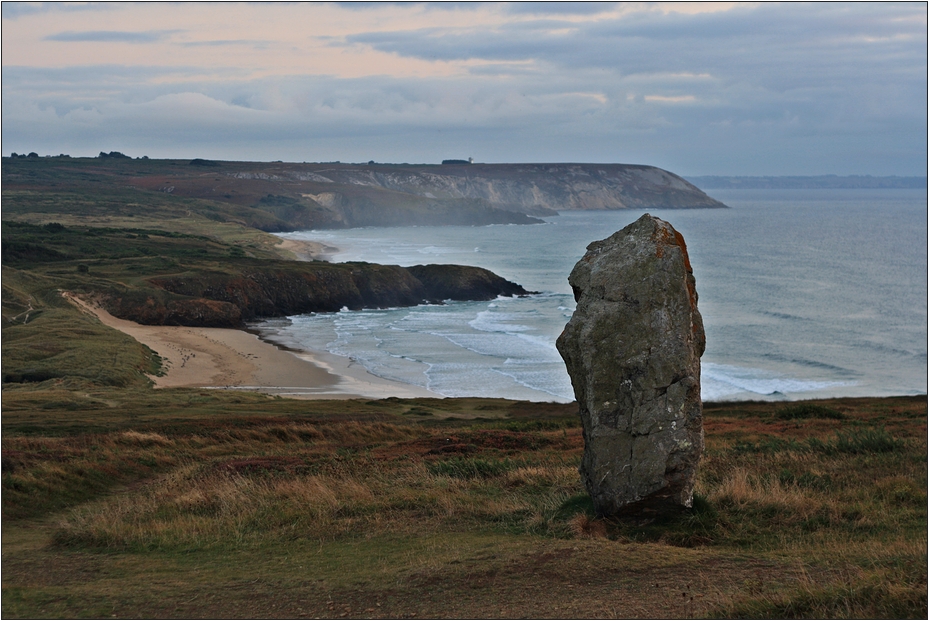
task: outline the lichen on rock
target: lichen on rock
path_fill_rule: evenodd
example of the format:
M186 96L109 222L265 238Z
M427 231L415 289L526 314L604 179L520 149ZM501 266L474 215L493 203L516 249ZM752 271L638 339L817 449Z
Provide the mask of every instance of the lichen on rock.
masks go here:
M683 237L669 223L647 214L607 239L592 243L569 277L578 307L557 342L573 384L584 428L585 448L580 471L598 514L605 516L639 515L653 516L691 507L697 465L703 449L702 406L700 395L700 360L705 348L705 334L697 303L695 282Z

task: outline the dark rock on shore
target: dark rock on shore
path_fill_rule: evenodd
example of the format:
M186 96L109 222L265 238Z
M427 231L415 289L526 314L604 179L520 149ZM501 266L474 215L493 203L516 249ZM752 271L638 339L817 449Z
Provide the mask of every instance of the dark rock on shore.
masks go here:
M530 294L518 284L508 281L486 269L457 265L439 265L431 264L413 266L406 269L425 286L431 300L490 300L500 296L520 296Z
M585 447L580 472L599 515L653 517L691 506L697 465L704 446L700 389L700 360L705 348L705 338L692 271L683 237L668 223L647 214L609 238L591 244L568 278L577 301L577 309L557 342L572 381L583 424Z
M158 295L126 293L122 295L110 295L101 302L114 316L149 325L176 325L210 327L240 327L244 322L264 317L284 316L303 313L337 311L344 307L350 309L399 307L453 300L487 300L501 296L527 295L525 289L482 268L456 265L429 265L406 268L365 263L326 264L322 263L266 262L260 266L242 270L236 274L203 272L182 276L150 278L148 282L157 287Z
M101 300L101 305L113 316L146 325L186 326L232 328L240 327L243 321L241 308L231 303L203 298L174 298L169 296L137 295L129 293L121 296L107 296Z

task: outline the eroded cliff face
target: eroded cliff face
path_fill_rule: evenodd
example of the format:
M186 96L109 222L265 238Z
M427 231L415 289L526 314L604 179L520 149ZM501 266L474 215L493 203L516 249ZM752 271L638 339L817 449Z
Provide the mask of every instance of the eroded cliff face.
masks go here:
M198 167L176 166L170 176L135 177L131 182L136 187L236 204L264 215L265 219L253 217L257 227L275 231L315 228L337 228L362 226L526 224L539 222L537 216L549 216L565 210L597 210L663 208L713 208L726 206L675 174L652 166L616 164L483 164L443 165L249 163L221 162L204 174Z
M432 167L412 167L401 169L389 166L347 167L325 171L328 176L315 175L313 180L339 184L374 186L430 198L461 199L483 199L492 205L528 212L533 211L591 209L725 207L677 175L655 167L617 164L473 164Z
M244 322L263 317L284 316L312 312L330 312L342 309L383 308L442 302L446 300L489 300L501 296L527 295L523 288L482 268L452 265L429 265L410 268L362 263L327 264L317 263L281 263L245 270L237 274L199 272L191 275L153 278L148 281L157 288L155 292L129 292L104 298L101 303L114 316L149 325L175 325L205 327L241 327Z

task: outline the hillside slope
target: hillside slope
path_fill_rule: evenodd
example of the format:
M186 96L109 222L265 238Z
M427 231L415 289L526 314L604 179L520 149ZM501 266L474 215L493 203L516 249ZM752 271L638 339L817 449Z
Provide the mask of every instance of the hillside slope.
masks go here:
M31 203L40 195L69 196L55 203L74 203L74 196L103 194L129 198L121 205L122 210L151 203L185 213L198 213L216 222L234 222L267 231L374 226L522 224L539 223L537 216L548 216L564 210L593 209L715 208L725 206L675 174L650 166L615 164L502 164L424 165L252 162L217 162L202 160L157 160L122 158L3 158L3 197ZM33 207L17 205L15 211L35 212Z
M318 183L347 184L374 186L430 198L485 200L502 208L537 213L553 210L648 208L695 208L724 206L679 176L652 166L617 164L567 164L476 164L431 166L351 165L329 166L306 172L282 171L284 175Z

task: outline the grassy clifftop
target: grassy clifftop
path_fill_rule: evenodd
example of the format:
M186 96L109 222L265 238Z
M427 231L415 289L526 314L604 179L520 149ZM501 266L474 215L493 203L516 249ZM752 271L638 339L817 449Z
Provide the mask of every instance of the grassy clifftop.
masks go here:
M63 201L94 217L120 218L131 213L130 205L144 203L172 213L174 217L200 217L216 222L236 222L267 231L364 226L381 226L515 223L524 224L539 222L535 217L575 209L674 208L725 207L674 173L648 166L616 164L519 164L425 165L253 162L210 162L203 160L155 160L124 158L3 158L4 201L10 200L10 217L25 217L25 213L53 213ZM80 196L89 192L96 196L93 210ZM47 193L40 207L36 202L36 192Z
M353 178L336 183L329 181L321 182L295 164L236 162L214 162L209 166L195 165L189 160L157 160L122 158L2 158L4 218L34 222L71 221L75 218L89 219L98 225L131 226L133 221L159 220L172 230L191 225L198 231L217 223L235 224L270 232L317 228L339 228L355 226L438 225L481 225L499 223L531 224L539 221L520 209L514 210L479 197L457 196L436 197L429 192L412 193Z

